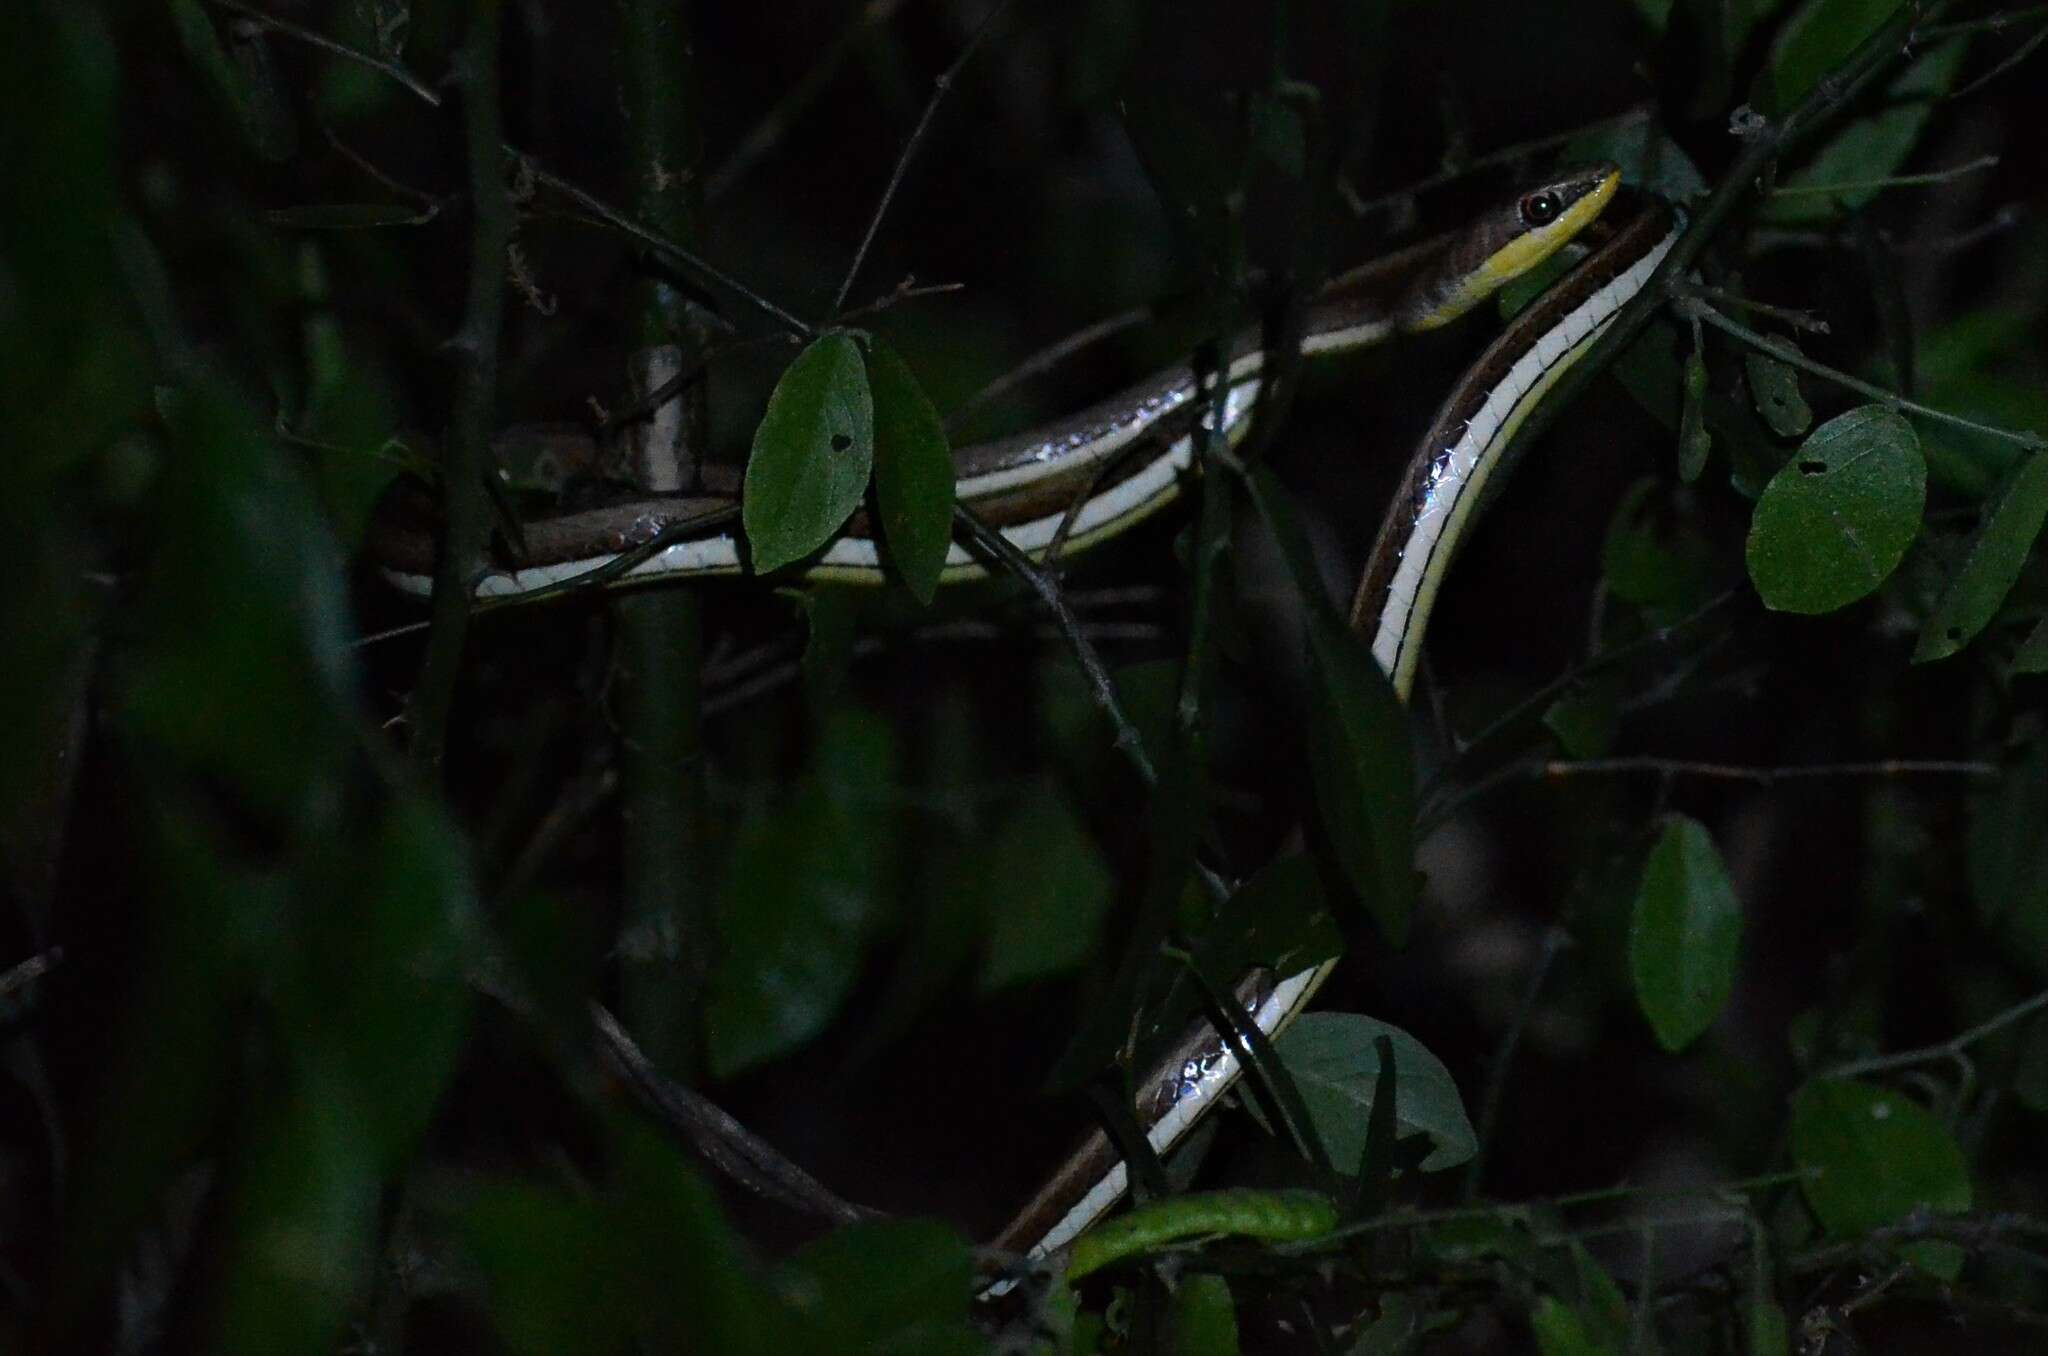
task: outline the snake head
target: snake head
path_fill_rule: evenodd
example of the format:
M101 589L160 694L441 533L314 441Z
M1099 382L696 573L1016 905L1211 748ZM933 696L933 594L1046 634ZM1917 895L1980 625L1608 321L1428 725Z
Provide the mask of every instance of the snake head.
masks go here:
M1563 169L1542 182L1530 184L1479 214L1470 225L1451 239L1438 268L1418 283L1403 329L1430 329L1456 319L1493 294L1501 286L1542 263L1596 219L1614 195L1620 183L1620 168L1611 162L1596 162Z

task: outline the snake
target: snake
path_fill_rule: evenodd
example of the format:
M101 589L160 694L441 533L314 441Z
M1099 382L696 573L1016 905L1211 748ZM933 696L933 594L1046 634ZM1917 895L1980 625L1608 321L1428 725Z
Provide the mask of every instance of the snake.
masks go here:
M1449 324L1570 245L1584 254L1513 318L1452 385L1413 454L1365 563L1349 616L1403 703L1411 691L1427 622L1452 558L1521 424L1654 274L1685 224L1682 211L1649 197L1619 226L1598 220L1620 189L1621 169L1604 161L1566 168L1488 205L1459 227L1337 275L1311 301L1299 334L1304 356L1341 352ZM1173 503L1198 471L1202 442L1216 436L1234 446L1250 428L1269 366L1261 331L1237 335L1210 369L1185 360L1063 419L954 451L956 496L1029 558L1079 550L1118 535ZM734 518L742 484L736 471L707 471L704 483L685 494L620 493L521 522L518 543L496 542L473 587L478 599L508 599L554 591L592 577L617 586L748 573L747 548ZM1033 1260L1058 1254L1116 1205L1129 1188L1129 1171L1104 1131L1092 1131L993 1240L993 1248ZM1156 1154L1165 1155L1224 1098L1242 1074L1237 1042L1203 1021L1153 1060L1136 1080L1135 1122ZM387 579L407 594L431 594L438 537L434 495L412 484L388 493L373 518L367 546ZM866 511L857 509L834 539L781 574L819 580L878 584L892 577L888 553ZM1262 1033L1277 1037L1309 1004L1336 964L1334 958L1294 974L1255 970L1238 982L1234 997ZM942 580L985 576L991 562L958 541L950 544ZM992 1298L1015 1282L1003 1279L982 1292Z

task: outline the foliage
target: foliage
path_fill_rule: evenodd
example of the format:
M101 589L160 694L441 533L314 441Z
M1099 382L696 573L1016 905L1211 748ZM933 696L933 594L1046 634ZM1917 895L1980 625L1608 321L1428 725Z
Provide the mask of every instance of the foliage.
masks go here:
M2023 1349L2048 1323L2040 1138L2048 1108L2048 356L2038 7L1852 0L958 4L676 5L33 1L1 7L0 409L0 700L15 735L0 772L0 1350L563 1351L1846 1351L1933 1317L1942 1341ZM985 557L955 499L955 451L1064 414L1168 362L1213 372L1240 328L1291 334L1322 280L1488 202L1562 156L1607 157L1690 214L1675 268L1558 389L1447 583L1414 694L1397 693L1341 614L1403 455L1496 319L1328 361L1269 356L1251 436L1201 440L1184 510L1034 569ZM499 607L443 585L431 617L381 575L395 481L470 515L509 561L538 521L641 481L649 452L679 456L681 498L735 516L749 577ZM1222 1113L1161 1162L1128 1133L1132 1092L1191 1018L1236 1022L1247 968L1299 975L1341 954L1316 1013L1242 1049L1250 1116ZM1093 1108L1128 1153L1138 1200L1039 1274L976 1248ZM876 524L889 583L855 591L804 577L850 520Z

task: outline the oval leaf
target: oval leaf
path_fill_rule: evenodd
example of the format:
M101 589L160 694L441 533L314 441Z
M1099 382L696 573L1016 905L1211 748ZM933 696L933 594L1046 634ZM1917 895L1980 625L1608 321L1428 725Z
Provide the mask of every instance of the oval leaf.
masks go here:
M1673 818L1648 857L1634 906L1629 940L1632 978L1640 1006L1663 1048L1674 1052L1688 1045L1712 1024L1732 990L1742 925L1740 907L1716 847L1704 827L1688 817Z
M743 519L756 573L765 573L809 555L836 533L859 504L867 484L874 457L874 417L866 370L855 340L844 334L828 334L814 341L790 365L776 385L754 439L743 488Z
M1798 370L1767 353L1751 350L1745 354L1745 370L1755 407L1772 431L1782 437L1797 437L1805 434L1811 426L1812 412L1800 388Z
M2016 674L2031 674L2048 672L2048 617L2044 617L2021 644L2012 661L2012 672Z
M949 443L940 417L911 370L891 346L877 338L868 346L867 369L874 407L875 485L883 532L891 560L914 596L929 605L939 582L950 547L955 483Z
M1169 1321L1172 1342L1169 1349L1182 1356L1239 1356L1240 1344L1233 1300L1226 1277L1198 1274L1185 1277L1174 1295Z
M1902 1094L1886 1088L1849 1080L1817 1080L1806 1085L1794 1100L1790 1143L1795 1164L1810 1174L1802 1183L1805 1196L1827 1232L1835 1238L1852 1238L1904 1219L1917 1211L1960 1212L1971 1206L1971 1186L1962 1151L1936 1116Z
M979 983L985 993L1073 972L1093 953L1113 894L1114 880L1101 852L1067 801L1049 782L1036 788L1013 814L1006 815L994 843L983 843L969 896L951 902L969 916L991 899L1002 899L1003 906L989 910L989 933Z
M1952 579L1921 634L1913 656L1915 664L1945 658L1959 651L1991 621L2019 576L2048 516L2048 455L2036 454L2024 459L1998 499L1986 513L1956 576Z
M1375 1042L1383 1036L1392 1043L1396 1075L1396 1123L1401 1137L1420 1132L1429 1135L1433 1148L1421 1164L1422 1171L1439 1171L1466 1161L1476 1152L1476 1139L1456 1084L1446 1067L1422 1044L1403 1030L1359 1014L1308 1012L1274 1040L1274 1047L1298 1090L1333 1164L1346 1165L1361 1163L1380 1071Z
M1878 405L1866 405L1846 412L1815 429L1791 461L1771 478L1756 506L1746 549L1748 572L1765 605L1775 610L1814 614L1835 610L1869 594L1890 574L1918 533L1925 496L1926 467L1915 432L1903 417Z

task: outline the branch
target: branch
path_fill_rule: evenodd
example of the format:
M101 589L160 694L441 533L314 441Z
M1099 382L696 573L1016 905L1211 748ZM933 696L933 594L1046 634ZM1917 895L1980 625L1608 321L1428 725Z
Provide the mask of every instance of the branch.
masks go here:
M727 159L710 177L705 190L707 200L716 202L748 171L773 151L797 119L813 104L868 30L890 22L904 0L871 0L862 6L856 18L836 36L819 59L742 139Z
M646 1110L680 1135L719 1171L756 1194L802 1212L842 1224L881 1217L881 1212L843 1200L707 1098L663 1076L655 1069L610 1011L593 1000L590 1010L603 1063L635 1092Z
M1036 566L1021 550L962 502L955 505L956 519L979 547L1031 587L1050 610L1089 681L1098 706L1104 711L1116 732L1115 745L1125 753L1147 788L1157 786L1158 776L1138 731L1123 711L1111 677L1068 604L1057 581Z
M1772 197L1786 197L1832 195L1897 187L1942 184L1998 165L2001 159L1996 155L1986 154L1962 164L1938 171L1815 184L1802 184L1777 187L1770 192Z
M1943 1042L1891 1054L1852 1060L1822 1071L1818 1076L1825 1078L1845 1078L1945 1060L1956 1063L1968 1074L1970 1062L1965 1052L1967 1048L2048 1008L2048 989L2003 1010L1989 1019Z
M429 636L419 678L407 711L413 757L422 768L437 769L444 754L447 725L470 617L472 590L481 564L488 523L483 487L494 414L507 249L512 236L512 211L502 171L498 63L501 6L494 0L475 0L471 29L460 63L474 223L465 319L452 345L458 365L454 407L442 465L444 535L436 565Z
M1000 19L1007 13L1012 0L1000 0L988 13L951 64L938 78L917 123L905 143L852 261L834 297L831 310L836 316L842 308L911 162L927 134L935 113L959 74Z
M1788 780L1843 777L1884 777L1914 775L1955 775L1995 778L2001 772L1997 764L1985 761L1893 759L1808 765L1744 766L1639 755L1592 759L1543 761L1528 768L1531 776L1557 778L1593 774L1655 773L1667 777L1688 776L1738 781L1767 786Z
M375 70L396 82L418 98L432 106L440 107L441 96L398 62L365 52L292 22L267 13L240 0L207 0L214 6L239 15L258 26Z
M1910 413L1961 429L2015 443L2033 452L2048 450L2048 438L2028 430L2012 430L1989 425L1919 403L1890 390L1808 358L1794 346L1756 332L1694 297L1682 302L1681 314L1699 319L1746 344L1785 363L1860 394L1896 412Z

